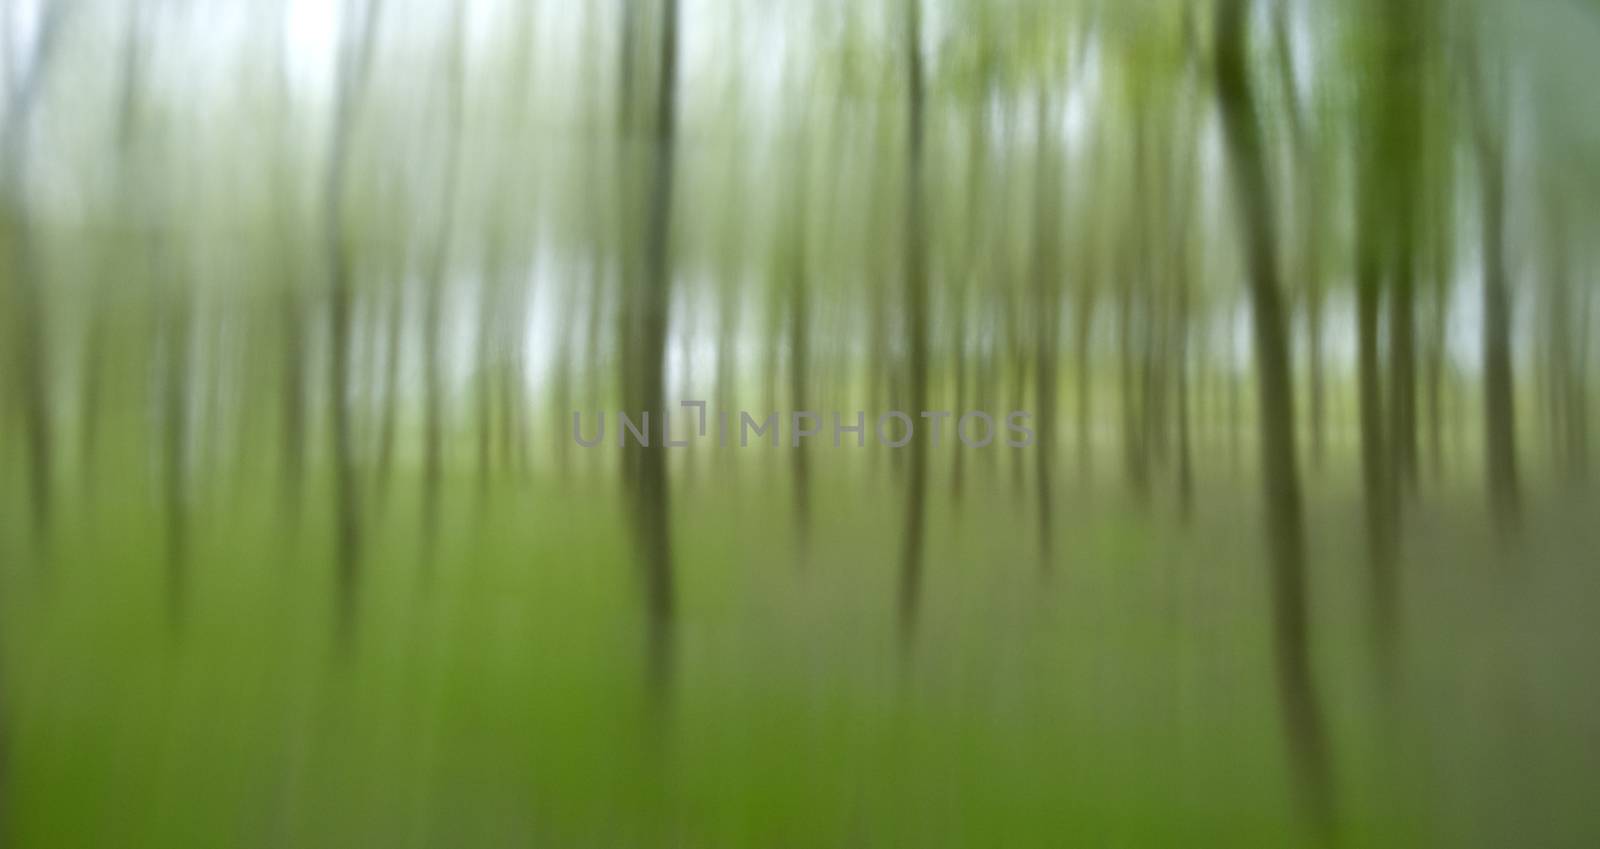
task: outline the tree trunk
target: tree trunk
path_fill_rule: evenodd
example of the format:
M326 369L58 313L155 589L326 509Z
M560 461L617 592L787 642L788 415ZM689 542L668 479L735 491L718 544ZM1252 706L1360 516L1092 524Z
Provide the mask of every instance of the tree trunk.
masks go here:
M168 612L171 623L180 628L184 618L188 578L188 538L186 478L191 438L188 427L191 396L190 347L191 331L189 295L180 279L162 294L165 300L161 325L161 355L164 366L161 380L162 414L162 484L166 523Z
M1047 130L1051 116L1044 93L1039 94L1038 121L1034 247L1035 389L1037 405L1037 441L1034 448L1036 464L1035 474L1038 500L1041 568L1048 573L1053 567L1053 527L1054 523L1053 486L1054 451L1059 431L1057 424L1057 353L1059 345L1059 256L1056 248L1059 237L1060 187L1057 183L1056 158L1052 146L1055 142Z
M1417 482L1417 465L1415 313L1415 279L1409 247L1410 239L1403 236L1394 263L1394 285L1391 291L1390 338L1391 373L1389 413L1390 417L1393 483L1397 495L1414 495ZM1411 222L1402 222L1402 227L1409 227ZM1401 505L1398 501L1393 506L1397 511Z
M385 346L382 361L382 390L377 453L376 497L380 506L386 502L391 480L398 426L399 366L402 353L402 339L404 328L405 292L401 280L397 279L389 296L383 333Z
M1520 504L1516 448L1514 393L1511 359L1510 303L1504 246L1505 186L1503 140L1496 135L1499 119L1489 116L1488 96L1480 71L1474 77L1477 100L1476 142L1481 190L1481 216L1483 255L1483 300L1485 456L1489 497L1494 517L1502 531L1513 532L1519 523Z
M350 639L354 622L362 537L359 484L356 474L350 404L351 337L354 296L349 247L344 230L344 182L357 108L371 61L382 0L370 0L364 7L355 56L346 57L341 65L334 127L325 186L327 255L329 264L329 335L331 347L329 362L329 401L332 420L337 526L338 624L341 640ZM346 6L346 15L354 14L355 3Z
M25 186L28 173L28 130L31 114L41 92L68 5L57 1L47 5L35 35L33 52L19 78L9 87L3 135L0 139L0 249L8 253L11 311L15 321L11 334L27 448L30 504L37 536L43 541L51 525L54 476L54 454L50 386L50 359L45 314Z
M788 260L790 279L788 289L789 337L790 341L789 372L790 397L794 413L809 410L810 315L808 271L807 266L805 176L802 168L796 201L793 254ZM802 443L792 449L797 530L803 547L806 543L810 524L811 474L809 453Z
M1288 342L1279 287L1273 213L1255 107L1245 61L1245 0L1219 0L1216 22L1216 76L1229 164L1244 227L1258 377L1262 470L1273 587L1273 615L1280 699L1302 797L1310 820L1324 831L1332 828L1333 818L1327 746L1312 675L1305 579L1305 542L1295 446L1294 417Z
M443 367L441 361L444 289L450 272L460 167L460 132L463 119L464 73L462 58L463 31L457 15L450 37L446 74L446 120L447 144L444 183L439 208L438 241L424 285L422 325L423 418L423 483L421 527L423 562L429 565L437 541L443 476L443 456L445 428L443 398Z
M646 241L645 276L637 285L638 357L634 372L636 393L634 409L648 411L666 421L664 361L667 353L672 273L670 248L677 134L678 0L664 0L656 97ZM644 570L650 650L650 681L658 696L664 696L671 683L675 640L675 580L671 536L665 431L638 452L636 481L638 532Z
M921 45L921 0L905 0L905 45L908 74L908 142L905 223L905 303L908 340L909 411L920 422L920 412L927 408L928 356L928 315L924 220L924 85ZM912 439L901 565L899 606L903 648L909 649L915 633L921 594L928 463L927 435L919 432Z

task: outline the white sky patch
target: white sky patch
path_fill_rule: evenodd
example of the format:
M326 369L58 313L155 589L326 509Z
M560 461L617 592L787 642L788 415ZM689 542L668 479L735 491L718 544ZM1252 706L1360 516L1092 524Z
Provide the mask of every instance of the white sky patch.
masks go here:
M286 27L286 57L287 71L292 85L299 91L327 93L333 89L339 38L339 4L330 0L289 0Z

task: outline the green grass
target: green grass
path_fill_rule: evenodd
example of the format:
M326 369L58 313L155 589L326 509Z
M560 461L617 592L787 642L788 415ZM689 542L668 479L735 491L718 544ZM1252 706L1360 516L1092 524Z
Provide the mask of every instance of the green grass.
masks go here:
M423 556L415 490L399 490L370 521L354 644L342 651L334 639L332 546L321 499L307 500L298 532L282 519L271 481L200 495L193 511L194 555L186 616L175 627L166 605L161 524L141 484L100 487L93 506L62 511L47 564L28 540L23 504L7 504L4 584L5 696L10 740L7 836L16 847L351 846L916 846L1299 846L1272 676L1265 574L1250 482L1209 475L1194 525L1184 528L1161 503L1142 511L1064 478L1056 568L1040 573L1031 502L983 469L960 505L932 498L924 617L911 655L900 652L894 607L900 500L885 467L854 461L824 466L809 546L798 545L783 466L750 462L736 481L697 473L675 491L681 598L677 675L665 710L646 691L640 601L621 501L597 471L481 497L474 480L451 481L437 552ZM1600 830L1591 797L1600 777L1595 602L1593 503L1535 505L1525 548L1498 555L1473 497L1430 496L1409 522L1400 687L1384 696L1374 680L1357 501L1337 482L1311 502L1316 673L1335 751L1340 840L1346 846L1587 846Z

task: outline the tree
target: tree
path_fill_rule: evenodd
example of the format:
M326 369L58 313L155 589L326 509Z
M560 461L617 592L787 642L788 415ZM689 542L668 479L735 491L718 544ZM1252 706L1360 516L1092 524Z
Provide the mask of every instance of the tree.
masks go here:
M1308 816L1319 829L1329 829L1333 821L1327 744L1310 665L1304 533L1294 429L1293 398L1286 326L1281 299L1273 202L1268 187L1260 129L1246 61L1246 0L1218 0L1215 23L1217 88L1229 169L1241 219L1248 271L1259 402L1262 480L1272 584L1274 636L1279 695L1295 770Z
M1048 571L1053 564L1053 471L1058 434L1057 411L1058 384L1057 373L1060 327L1060 261L1057 244L1061 227L1056 142L1049 131L1055 118L1042 91L1038 96L1036 152L1037 157L1032 265L1036 395L1040 427L1035 448L1035 473L1039 513L1041 567Z
M464 92L463 25L458 15L447 37L444 102L445 120L445 160L436 241L424 282L422 328L423 411L423 482L422 515L423 555L426 562L432 555L437 536L443 478L445 423L443 366L441 359L444 291L451 268L457 198L460 180L460 156Z
M354 296L350 250L345 228L345 181L357 113L371 65L382 0L368 0L361 6L359 31L354 27L358 0L349 0L345 10L348 33L359 33L340 58L333 128L324 184L326 250L329 276L329 402L332 421L338 547L339 626L341 635L348 638L354 620L361 551L361 525L359 481L355 469L350 392L352 315Z
M1482 294L1485 450L1488 491L1493 514L1502 531L1511 532L1519 525L1520 501L1516 452L1516 417L1511 360L1511 306L1505 255L1505 141L1501 134L1504 110L1500 103L1499 80L1485 72L1481 46L1468 61L1469 96L1473 98L1473 132L1480 185L1480 208L1483 273Z
M928 334L928 290L924 225L925 188L923 183L925 102L922 50L921 0L904 0L904 43L907 66L907 149L904 250L904 301L908 356L907 377L910 409L918 414L927 408L929 351ZM915 630L921 592L928 463L927 440L920 435L912 440L900 570L900 619L903 639L908 649Z
M42 536L50 527L53 499L54 459L49 347L37 254L29 216L26 181L29 157L28 129L52 64L69 4L58 0L47 3L33 39L33 50L7 94L4 126L0 133L0 251L4 251L11 314L15 323L10 332L17 385L27 445L30 502L36 531Z
M648 137L649 162L644 265L626 296L633 300L632 364L624 362L624 385L630 408L660 417L661 437L638 449L635 478L631 481L637 525L636 531L644 573L652 687L661 694L671 682L674 653L676 599L666 447L665 360L667 351L672 279L671 243L678 114L679 21L677 0L663 0L660 24L659 55L651 132Z

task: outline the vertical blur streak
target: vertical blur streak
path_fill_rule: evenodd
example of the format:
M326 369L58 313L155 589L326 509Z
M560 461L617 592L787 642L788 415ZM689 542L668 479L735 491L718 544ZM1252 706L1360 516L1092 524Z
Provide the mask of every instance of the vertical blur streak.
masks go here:
M360 6L360 30L355 30L359 0L346 0L343 23L348 32L358 32L357 40L340 53L334 121L324 188L330 308L329 329L331 343L329 381L337 519L338 631L346 642L353 637L361 551L361 524L359 486L355 465L351 417L351 343L353 298L349 251L344 228L344 183L351 136L371 63L383 0L369 0Z
M1398 616L1397 509L1391 448L1393 435L1384 425L1392 420L1391 404L1384 394L1383 346L1380 337L1385 277L1393 265L1394 216L1390 184L1401 177L1387 157L1400 150L1403 99L1398 96L1398 86L1391 87L1394 61L1390 57L1403 49L1402 36L1383 26L1373 26L1371 36L1383 50L1367 73L1360 110L1361 118L1372 131L1362 135L1357 191L1359 212L1355 242L1356 330L1358 350L1358 390L1361 468L1371 590L1372 643L1381 681L1388 682ZM1376 0L1364 11L1377 20L1391 9L1387 0Z
M1512 383L1509 299L1504 242L1505 194L1505 140L1499 134L1507 109L1501 104L1503 83L1493 71L1486 72L1482 56L1476 50L1468 61L1471 95L1474 100L1474 135L1481 187L1482 203L1484 420L1486 424L1485 445L1488 490L1495 520L1503 531L1510 533L1519 525L1520 503L1516 455L1516 426Z
M187 279L163 259L155 240L161 238L157 234L145 248L151 252L152 275L161 282L158 294L160 315L157 329L158 361L162 364L160 382L162 440L161 444L163 501L166 523L168 615L170 623L175 629L182 626L188 590L188 533L185 482L192 442L189 424L192 395L191 305Z
M796 416L810 409L808 387L810 356L810 318L808 248L809 188L809 136L802 130L796 134L796 171L789 201L790 209L788 216L779 215L779 220L786 222L785 232L778 235L783 273L787 278L790 408ZM811 518L811 485L810 456L802 444L792 446L796 528L803 552L807 543ZM800 107L801 121L805 121L810 110Z
M13 342L12 357L20 391L28 458L29 489L36 535L42 545L49 533L53 500L53 440L51 415L49 345L26 187L29 164L29 132L32 115L44 86L69 4L68 0L55 0L46 5L33 40L33 52L6 92L4 126L0 131L0 243L10 284L7 288L8 312L16 322L9 332Z
M30 223L26 183L28 175L28 134L32 113L44 83L67 6L66 2L52 2L47 5L34 40L34 49L18 79L12 79L11 10L9 4L0 9L6 20L4 125L0 132L0 272L10 280L0 297L6 298L5 311L15 322L6 332L13 339L12 367L0 375L0 379L18 381L27 444L29 484L34 536L41 564L48 562L53 498L52 424L48 391L49 369L44 309ZM7 842L11 823L10 801L12 797L10 665L5 661L6 641L0 633L0 846ZM0 395L9 394L12 386L0 384ZM0 435L10 430L8 424L0 424ZM0 610L0 627L5 625L4 610ZM0 591L0 606L9 599ZM8 421L12 411L3 412Z
M1041 88L1037 101L1036 175L1034 225L1032 310L1034 321L1036 415L1040 424L1035 451L1035 483L1037 489L1040 569L1047 573L1053 568L1053 519L1052 482L1057 438L1057 386L1056 362L1058 358L1060 311L1058 299L1059 276L1058 233L1064 229L1059 218L1061 189L1054 150L1056 141L1049 130L1056 125L1055 116L1045 93Z
M1177 483L1180 519L1187 525L1194 519L1194 480L1193 427L1191 375L1195 370L1191 363L1194 318L1191 305L1196 284L1194 271L1195 259L1191 244L1195 221L1197 188L1200 184L1198 144L1189 143L1180 157L1182 184L1175 199L1177 221L1175 225L1173 273L1177 276L1174 319L1177 410L1178 470ZM1183 90L1192 104L1183 111L1183 132L1193 133L1200 105L1206 102L1199 52L1199 39L1192 7L1185 6L1183 23Z
M445 54L445 131L444 174L438 210L438 227L429 268L425 271L422 337L423 404L422 417L423 441L423 484L421 526L424 567L431 568L439 528L443 477L445 430L443 343L444 297L453 258L458 194L460 190L465 83L464 53L465 23L461 14L452 17Z
M636 489L639 543L642 547L650 648L649 674L652 687L664 704L672 682L675 634L675 587L666 458L668 436L665 371L672 284L671 228L677 134L678 0L663 0L653 140L644 275L636 284L640 328L636 370L638 403L629 407L659 416L655 439L640 451Z
M1288 26L1289 3L1277 3L1272 18L1274 58L1286 116L1293 176L1293 203L1298 239L1293 259L1287 266L1306 280L1305 308L1308 410L1312 465L1315 472L1322 472L1327 450L1323 322L1325 292L1323 287L1321 246L1325 198L1319 163L1320 150L1313 149L1315 126L1307 126L1316 113L1302 107Z
M0 835L23 846L92 845L825 846L1275 845L1577 845L1595 831L1600 715L1596 498L1600 113L1588 109L1600 20L1594 0L888 0L0 0Z
M928 322L926 252L923 215L926 198L923 182L924 106L921 19L921 0L905 0L904 36L908 78L906 196L904 298L908 347L909 395L906 408L916 414L928 409ZM927 485L927 439L914 439L912 443L902 550L899 608L903 647L909 652L914 639L920 602Z
M83 496L86 501L93 499L101 425L101 410L107 339L110 333L110 281L116 274L115 262L107 260L91 282L90 316L83 349L83 376L80 406L80 461L82 468ZM131 213L133 196L132 179L138 174L132 154L139 122L139 98L143 75L146 34L141 27L145 2L133 0L127 6L121 65L122 78L117 109L113 202L123 216Z
M1230 170L1243 224L1257 364L1262 435L1261 458L1272 581L1274 633L1280 699L1302 802L1312 827L1325 836L1335 823L1327 742L1311 670L1305 577L1305 544L1294 432L1294 420L1288 346L1279 285L1274 223L1254 99L1245 67L1247 0L1220 0L1216 13L1217 86Z

